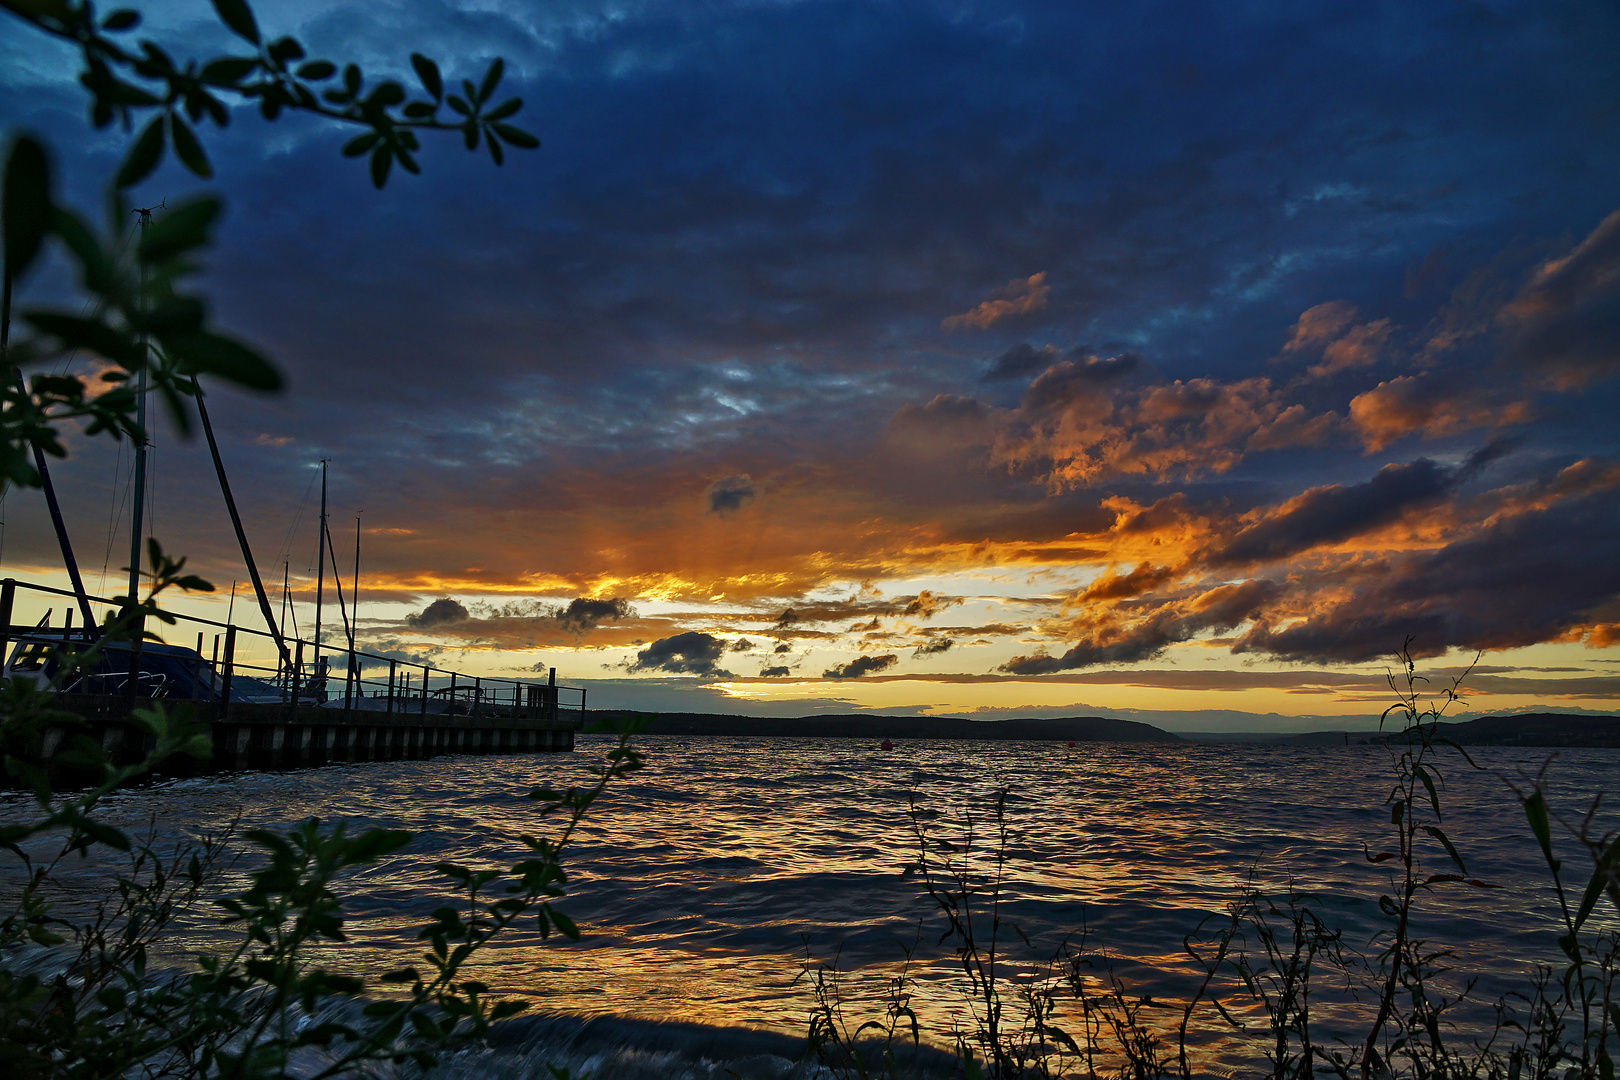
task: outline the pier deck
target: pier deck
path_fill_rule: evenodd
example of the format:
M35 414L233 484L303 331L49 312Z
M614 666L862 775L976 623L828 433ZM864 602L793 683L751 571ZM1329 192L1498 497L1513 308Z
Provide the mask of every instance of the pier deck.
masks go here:
M381 712L233 702L223 709L214 702L183 703L187 707L211 729L214 752L210 761L172 762L165 772L199 773L244 770L278 770L313 767L332 763L423 759L448 754L516 754L570 751L584 720L576 715L387 715ZM91 734L119 765L139 761L147 751L146 736L127 720L131 707L151 704L121 696L58 695L56 705L87 720ZM64 727L47 731L47 759L69 731Z

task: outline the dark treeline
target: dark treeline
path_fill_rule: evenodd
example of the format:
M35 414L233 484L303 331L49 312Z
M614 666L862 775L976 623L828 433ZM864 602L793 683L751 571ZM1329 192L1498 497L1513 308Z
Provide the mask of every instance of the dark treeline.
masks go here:
M811 737L894 739L962 739L1098 741L1125 742L1181 742L1177 735L1145 723L1100 717L975 721L957 717L891 716L860 714L815 715L790 718L697 713L665 713L653 718L645 733L653 735ZM608 710L591 710L591 719L613 721L635 714Z

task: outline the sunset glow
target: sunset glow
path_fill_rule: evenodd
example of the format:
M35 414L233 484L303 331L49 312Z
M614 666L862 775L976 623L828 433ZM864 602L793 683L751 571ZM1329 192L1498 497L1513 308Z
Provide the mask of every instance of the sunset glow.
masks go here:
M234 129L219 179L230 209L211 275L221 322L283 366L290 389L269 399L219 391L224 450L264 575L307 630L314 601L316 462L331 458L332 524L346 589L359 515L361 640L372 652L508 677L556 671L603 708L796 714L864 710L980 716L1127 715L1177 730L1307 728L1319 717L1374 719L1389 700L1383 671L1406 638L1436 676L1456 675L1480 652L1467 710L1616 710L1620 693L1620 229L1614 12L1564 22L1532 6L1469 19L1441 8L1314 17L1198 9L1140 20L1126 9L785 5L554 12L498 2L477 13L405 7L375 24L360 7L266 9L278 28L403 62L410 41L446 39L472 62L500 52L543 147L502 167L443 153L378 194L317 123ZM242 570L204 447L159 428L149 515L153 532L222 589L180 604L217 618ZM74 438L58 479L92 593L119 592L128 462L109 441ZM0 42L6 128L87 132L68 56ZM4 505L3 574L61 585L60 558L38 493L13 490ZM118 145L90 136L56 140L65 187L87 206ZM198 185L170 161L133 197L172 200ZM202 34L179 5L153 11L155 29ZM68 288L60 266L29 285L42 298Z

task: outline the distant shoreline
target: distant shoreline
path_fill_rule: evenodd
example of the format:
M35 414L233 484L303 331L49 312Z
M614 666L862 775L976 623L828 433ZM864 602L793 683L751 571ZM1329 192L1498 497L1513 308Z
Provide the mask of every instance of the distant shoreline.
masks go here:
M960 717L894 716L875 714L839 714L792 717L767 717L705 713L659 713L646 733L660 736L787 737L797 738L995 740L1177 744L1314 746L1377 745L1400 736L1400 731L1326 730L1301 733L1175 733L1146 723L1103 717L1067 717L1043 719L972 720ZM1530 713L1441 723L1439 737L1467 746L1495 746L1620 748L1620 717L1548 713ZM635 715L632 710L590 710L588 720L593 722Z
M815 715L790 718L697 713L663 713L651 722L648 735L856 738L883 739L933 739L1171 743L1185 742L1180 736L1145 723L1100 717L976 721L958 717L889 716L862 714ZM609 720L635 714L628 710L590 710L589 721Z
M1620 748L1620 717L1588 714L1525 713L1440 722L1436 731L1438 739L1464 746L1512 746L1558 748ZM1401 739L1406 731L1393 724L1382 730L1333 729L1288 733L1246 732L1180 732L1186 740L1221 745L1354 746L1380 745Z

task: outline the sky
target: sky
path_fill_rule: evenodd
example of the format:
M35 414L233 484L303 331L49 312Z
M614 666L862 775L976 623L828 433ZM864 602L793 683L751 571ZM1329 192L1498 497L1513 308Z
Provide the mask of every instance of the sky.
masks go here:
M295 33L313 53L408 82L413 49L435 56L454 83L503 56L520 123L544 143L498 167L449 136L425 138L422 173L375 191L334 123L236 110L228 129L204 133L218 173L204 184L169 162L131 194L138 206L217 191L228 209L201 283L219 324L275 359L288 383L275 397L206 388L246 526L280 611L283 571L303 636L313 616L319 460L328 458L334 546L347 584L357 516L361 530L359 638L374 653L486 675L527 678L551 668L599 707L792 715L873 710L982 717L1112 715L1182 730L1276 730L1371 724L1391 699L1385 675L1405 640L1440 687L1478 657L1457 715L1536 709L1616 713L1620 684L1620 74L1620 12L1606 3L1177 4L745 2L285 4L259 11L267 34ZM129 136L91 128L70 53L12 22L0 36L0 127L44 135L68 200L96 208ZM186 608L218 617L243 569L203 445L155 426L151 530L221 589ZM56 475L91 592L120 592L130 455L78 436ZM6 497L0 572L60 585L60 559L37 491ZM180 57L236 49L201 0L148 5L140 30ZM81 305L60 261L23 283L19 305Z

